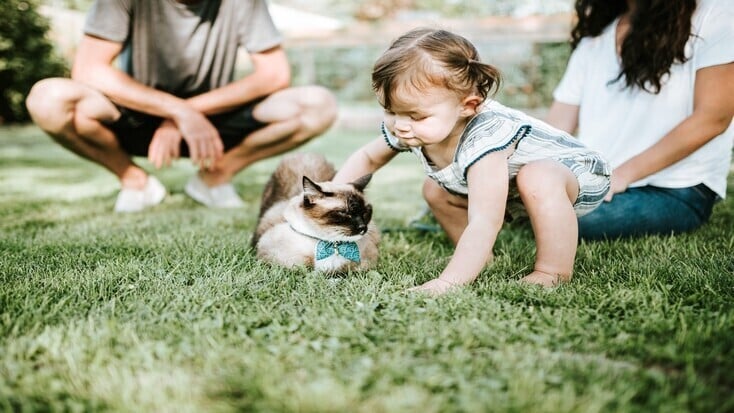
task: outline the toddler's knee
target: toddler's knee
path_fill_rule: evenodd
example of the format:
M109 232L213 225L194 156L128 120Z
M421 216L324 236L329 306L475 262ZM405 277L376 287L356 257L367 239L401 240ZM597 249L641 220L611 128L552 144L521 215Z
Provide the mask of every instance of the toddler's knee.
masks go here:
M566 180L573 178L571 172L566 170L564 166L554 161L537 161L529 163L521 168L516 177L516 182L518 191L523 199L529 197L546 199L552 198L556 195L565 194Z
M429 179L424 182L422 189L422 194L425 200L431 209L434 209L439 207L446 202L446 192L440 187L436 183Z

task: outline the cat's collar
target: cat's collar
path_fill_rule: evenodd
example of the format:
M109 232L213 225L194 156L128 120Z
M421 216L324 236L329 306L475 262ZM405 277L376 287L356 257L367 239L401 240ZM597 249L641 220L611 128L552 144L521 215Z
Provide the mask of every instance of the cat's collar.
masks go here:
M340 256L346 259L354 262L358 264L361 262L361 257L358 245L355 241L331 241L322 239L299 230L289 223L290 228L297 233L313 239L317 241L315 246L314 255L315 261L320 261L334 256L336 257Z
M358 264L361 262L361 258L359 248L356 242L352 241L334 241L318 240L315 248L314 259L317 261L323 260L333 256L340 256L345 258Z

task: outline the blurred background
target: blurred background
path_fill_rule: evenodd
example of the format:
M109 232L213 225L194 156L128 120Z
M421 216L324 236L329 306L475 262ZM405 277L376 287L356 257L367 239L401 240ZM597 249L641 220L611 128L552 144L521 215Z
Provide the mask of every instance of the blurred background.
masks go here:
M294 76L293 84L320 84L332 90L340 100L340 113L336 128L359 130L374 129L379 122L381 111L371 91L370 75L373 62L395 37L414 27L444 28L464 35L478 47L482 60L499 67L503 74L503 84L497 100L541 117L564 70L570 51L568 43L573 7L572 0L369 0L347 2L336 0L279 0L267 2L275 22L286 38L285 47L290 57ZM67 75L77 43L81 36L86 12L93 0L0 0L0 124L28 122L28 117L23 102L32 84L43 77ZM243 52L238 68L241 75L248 71L248 62Z

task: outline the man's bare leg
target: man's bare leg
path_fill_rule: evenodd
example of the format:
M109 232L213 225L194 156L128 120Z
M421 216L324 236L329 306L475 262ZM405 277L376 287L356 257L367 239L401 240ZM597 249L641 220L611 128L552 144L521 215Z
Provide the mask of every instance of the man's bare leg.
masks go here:
M130 156L120 146L113 133L104 126L102 122L111 122L119 118L120 114L116 107L103 95L94 89L70 79L60 78L51 78L40 81L32 88L26 101L27 107L34 122L61 145L80 156L96 163L106 168L118 177L123 188L142 189L147 181L147 173L134 164Z
M316 86L292 87L275 93L256 106L253 112L255 119L268 125L246 137L240 145L230 150L208 170L199 172L201 179L210 187L230 182L237 173L257 161L280 154L304 144L312 138L326 131L336 119L336 102L332 94L326 89Z

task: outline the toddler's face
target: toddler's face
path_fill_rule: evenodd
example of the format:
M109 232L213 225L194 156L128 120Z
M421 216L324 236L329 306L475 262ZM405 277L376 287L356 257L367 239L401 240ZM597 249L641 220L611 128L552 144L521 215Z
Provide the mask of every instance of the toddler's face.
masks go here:
M426 146L439 143L450 137L462 132L463 124L458 122L466 117L462 115L462 105L456 93L445 88L439 87L433 87L420 91L412 87L402 89L392 97L391 108L385 110L384 121L388 130L403 143L408 146L415 147Z

